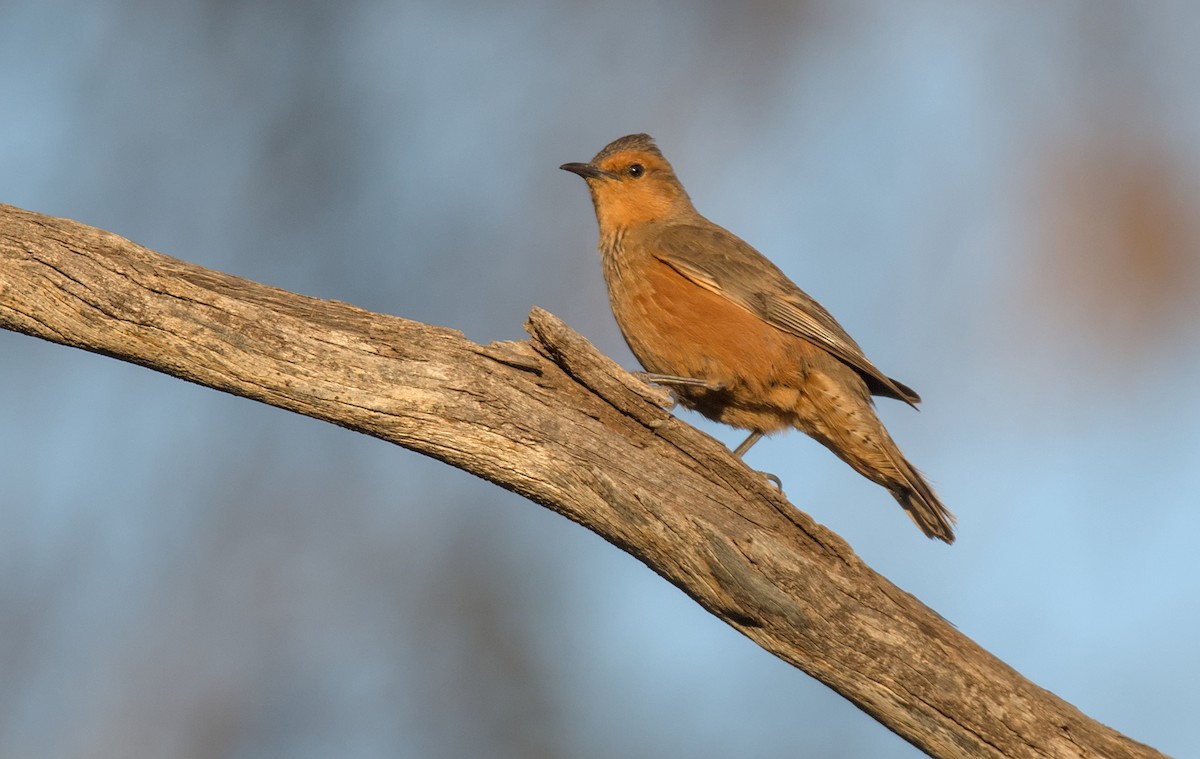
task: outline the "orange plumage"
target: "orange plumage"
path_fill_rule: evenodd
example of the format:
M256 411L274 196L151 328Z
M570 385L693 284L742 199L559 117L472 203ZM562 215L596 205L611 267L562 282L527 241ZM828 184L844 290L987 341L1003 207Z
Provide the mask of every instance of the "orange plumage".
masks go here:
M680 403L714 420L752 431L740 454L761 435L795 427L818 440L863 475L888 489L927 536L953 542L953 518L917 470L908 463L874 412L871 394L895 398L914 405L920 399L913 390L880 372L830 314L750 245L699 215L666 159L646 134L623 137L604 148L589 162L561 166L587 180L600 228L599 244L610 301L616 320L632 351L649 372L705 382L704 386L679 384L672 389Z

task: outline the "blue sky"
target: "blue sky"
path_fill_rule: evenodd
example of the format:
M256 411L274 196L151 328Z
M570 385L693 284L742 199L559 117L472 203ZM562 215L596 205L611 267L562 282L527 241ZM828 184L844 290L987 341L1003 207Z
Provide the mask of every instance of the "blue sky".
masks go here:
M781 476L794 503L844 536L866 561L1028 677L1101 720L1174 756L1200 753L1194 729L1200 501L1200 338L1200 103L1194 96L1194 48L1200 13L1184 3L956 4L952 3L546 4L246 2L50 2L8 4L0 17L0 202L91 223L178 258L294 291L457 328L475 340L518 339L529 307L547 307L631 369L635 364L608 311L595 248L595 224L582 183L557 169L632 131L653 133L702 212L758 247L835 314L881 368L921 391L921 414L885 400L880 411L896 439L959 516L959 542L949 548L925 541L889 497L798 432L758 444L749 463ZM442 464L359 435L94 355L0 332L0 671L0 756L918 756L917 752L815 681L756 648L628 556L559 517ZM686 417L729 443L742 435Z

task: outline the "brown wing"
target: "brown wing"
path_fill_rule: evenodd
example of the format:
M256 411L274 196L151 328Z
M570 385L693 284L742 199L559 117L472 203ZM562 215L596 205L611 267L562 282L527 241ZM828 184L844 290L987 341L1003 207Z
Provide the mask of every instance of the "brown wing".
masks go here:
M744 241L718 226L670 225L654 231L646 242L654 255L694 283L730 299L776 327L792 333L819 346L860 373L873 394L902 400L914 406L921 399L912 389L885 375L868 360L861 349L825 308L795 285L772 263Z

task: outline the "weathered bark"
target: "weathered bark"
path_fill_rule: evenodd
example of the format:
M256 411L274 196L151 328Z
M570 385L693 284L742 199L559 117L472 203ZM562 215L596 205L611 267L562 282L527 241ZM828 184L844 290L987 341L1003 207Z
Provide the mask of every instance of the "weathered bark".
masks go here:
M914 745L936 757L1147 757L1161 754L1089 718L1066 702L1033 684L861 562L844 541L789 504L776 489L709 437L674 418L661 406L666 397L630 376L556 318L535 308L528 319L531 341L477 345L455 331L287 292L171 259L112 234L73 222L0 205L0 326L135 363L187 380L338 424L446 461L559 512L635 556L710 611L772 653L822 681Z

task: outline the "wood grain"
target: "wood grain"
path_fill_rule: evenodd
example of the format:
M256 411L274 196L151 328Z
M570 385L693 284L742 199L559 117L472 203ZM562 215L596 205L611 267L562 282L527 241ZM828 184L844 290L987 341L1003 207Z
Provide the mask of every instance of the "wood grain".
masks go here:
M630 554L768 651L828 685L914 745L935 757L1149 757L1161 754L1093 720L1023 677L861 561L841 538L811 520L716 441L671 416L663 407L665 397L628 374L552 315L535 308L528 319L529 342L474 344L458 332L283 291L176 260L83 224L0 205L0 327L136 363L180 378L337 424L445 461L565 515Z

